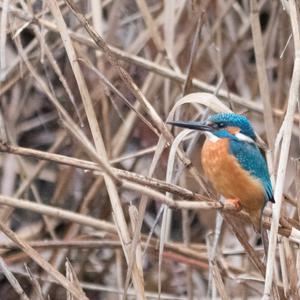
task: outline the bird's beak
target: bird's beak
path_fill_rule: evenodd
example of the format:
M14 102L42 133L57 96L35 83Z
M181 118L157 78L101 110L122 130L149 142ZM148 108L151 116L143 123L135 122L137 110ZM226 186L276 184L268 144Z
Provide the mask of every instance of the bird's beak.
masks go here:
M177 121L175 122L167 122L167 124L168 124L179 127L184 128L196 130L203 131L207 131L211 132L213 129L209 124L208 126L207 122L193 121Z

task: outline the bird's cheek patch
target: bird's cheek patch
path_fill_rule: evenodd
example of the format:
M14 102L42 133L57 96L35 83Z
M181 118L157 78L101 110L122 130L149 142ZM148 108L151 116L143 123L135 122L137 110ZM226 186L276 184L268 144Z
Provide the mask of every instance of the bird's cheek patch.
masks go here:
M236 127L226 127L226 132L227 130L230 134L234 135L240 132L240 128Z

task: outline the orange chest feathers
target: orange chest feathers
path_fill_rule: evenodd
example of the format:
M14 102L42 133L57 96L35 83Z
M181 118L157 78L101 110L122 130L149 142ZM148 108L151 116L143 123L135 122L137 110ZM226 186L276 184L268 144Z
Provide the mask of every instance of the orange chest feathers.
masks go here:
M248 210L256 210L260 208L264 200L264 190L262 185L258 180L251 176L249 172L243 169L235 157L229 153L229 143L228 139L220 139L214 142L207 140L205 142L201 152L201 158L202 166L206 176L210 180L217 192L227 198L235 198L239 199L243 207Z

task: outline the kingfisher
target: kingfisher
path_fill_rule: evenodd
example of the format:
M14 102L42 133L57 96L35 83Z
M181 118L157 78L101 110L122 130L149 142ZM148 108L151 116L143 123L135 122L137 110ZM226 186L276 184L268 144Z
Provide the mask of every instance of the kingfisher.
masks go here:
M243 209L248 213L256 231L261 232L261 221L263 210L268 201L274 202L272 187L266 161L258 146L256 135L251 124L246 116L232 113L220 113L212 115L205 121L186 121L169 122L169 124L180 127L201 131L205 134L206 138L201 151L201 161L204 172L206 176L212 184L216 191L224 197L238 209Z

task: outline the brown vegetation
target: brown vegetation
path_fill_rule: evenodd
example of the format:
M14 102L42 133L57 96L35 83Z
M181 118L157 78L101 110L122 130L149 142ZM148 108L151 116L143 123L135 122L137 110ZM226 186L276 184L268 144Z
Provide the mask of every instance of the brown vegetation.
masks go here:
M52 299L124 299L157 299L250 298L299 299L300 257L299 247L300 241L299 89L300 77L300 35L299 2L295 0L284 1L214 1L96 0L74 1L47 0L43 1L1 0L0 47L0 149L1 153L0 202L0 268L3 275L0 279L0 299L47 299L49 294ZM212 112L232 111L248 115L264 145L274 185L275 205L265 210L264 226L269 232L269 256L264 258L260 236L255 233L246 212L238 212L229 204L222 204L202 173L197 155L203 139L170 127L165 121L175 119L201 119Z

